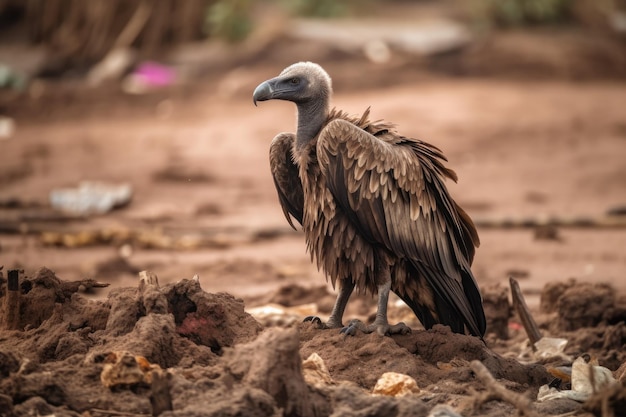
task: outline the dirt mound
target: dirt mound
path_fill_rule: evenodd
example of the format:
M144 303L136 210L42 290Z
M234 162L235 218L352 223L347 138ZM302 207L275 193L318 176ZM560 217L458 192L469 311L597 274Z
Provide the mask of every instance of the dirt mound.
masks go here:
M602 283L597 284L579 283L574 280L564 282L547 284L541 294L541 312L545 314L541 319L543 328L550 334L565 338L569 341L564 352L575 357L585 353L589 354L597 358L600 364L614 370L626 361L626 301L626 297L617 293L611 285Z
M285 328L273 327L265 329L244 311L243 302L229 295L205 293L196 277L160 287L155 275L142 271L137 288L122 288L111 291L106 301L90 301L77 292L78 286L59 280L52 271L43 268L33 277L21 277L19 289L20 305L19 330L0 331L0 407L2 416L55 415L71 416L151 413L157 403L171 404L171 410L161 412L162 416L238 415L255 416L406 416L450 412L433 409L444 404L465 415L507 415L523 406L545 415L581 410L583 406L574 400L559 399L530 405L528 398L535 398L541 386L554 379L542 363L521 363L513 357L520 337L518 333L492 347L478 338L452 333L446 326L390 337L361 334L349 338L335 330L321 330L309 322ZM591 331L599 326L609 330L602 336L595 333L591 349L607 364L611 356L617 364L624 342L624 322L613 323L621 311L621 299L605 286L588 287L572 282L565 286L545 291L559 307L544 315L573 314L567 306L579 296L607 306L594 328L576 328ZM401 374L415 382L408 395L396 397L372 394L382 375ZM619 384L585 404L592 411L603 401L618 410L626 388ZM491 391L495 383L510 394L522 393L527 405L522 406ZM491 296L501 307L497 316L510 313L500 288ZM279 293L291 304L286 294L295 294L297 299L310 300L305 290L291 288ZM584 341L572 338L570 350L586 350ZM476 368L481 362L493 381L486 381ZM552 320L557 326L554 330L574 335L559 327L562 320ZM310 372L325 376L311 383ZM311 294L320 294L320 288L311 288ZM302 359L311 357L304 369Z

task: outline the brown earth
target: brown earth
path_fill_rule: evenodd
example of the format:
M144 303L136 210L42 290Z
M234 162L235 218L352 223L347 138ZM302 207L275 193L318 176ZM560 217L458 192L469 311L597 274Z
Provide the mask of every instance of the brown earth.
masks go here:
M29 96L2 100L2 110L16 121L16 134L0 143L0 266L21 269L22 313L18 331L0 332L0 409L13 410L16 415L112 415L116 412L150 413L150 385L147 381L109 389L100 380L102 369L119 359L136 372L138 355L169 371L175 415L274 415L280 407L286 415L425 415L438 404L448 404L465 416L512 415L516 408L503 401L483 401L484 386L470 369L470 361L479 359L506 388L535 398L540 385L551 379L545 369L564 360L520 362L525 336L508 303L507 277L516 276L544 333L569 339L565 353L575 357L588 352L614 372L625 360L626 229L622 227L566 225L571 216L605 220L605 213L626 206L626 86L607 67L596 70L582 54L552 55L556 40L512 33L469 52L465 59L441 57L430 64L399 56L384 66L314 45L276 44L266 58L241 62L237 68L218 67L180 86L137 96L123 94L116 85L88 90L74 82L39 83ZM284 329L264 327L243 311L272 302L291 307L313 302L322 317L329 313L334 296L306 254L302 234L289 230L276 199L267 161L268 143L277 132L294 130L294 109L289 103L271 102L253 108L250 95L255 86L291 62L303 59L315 59L329 69L336 89L334 104L353 114L372 106L372 117L393 121L402 133L429 141L442 149L461 180L449 186L456 199L477 221L482 242L472 268L483 291L490 328L485 347L475 338L451 334L441 326L428 331L392 300L391 315L412 325L414 333L385 339L363 334L350 338L303 323ZM128 206L100 216L63 222L49 221L48 194L52 189L76 185L81 179L131 183L134 197ZM622 411L623 388L583 406L569 399L532 404L539 414L599 414L602 400ZM368 395L379 377L390 370L412 376L421 390L420 395L398 399ZM324 360L334 384L314 386L303 381L300 360L315 352ZM557 227L494 227L502 218L556 218L565 224ZM462 68L462 73L495 75L480 69L492 58L496 78L449 78L427 72L425 68ZM89 289L87 299L58 278L69 281L91 278L113 285L111 291ZM368 296L351 299L346 318L368 318L375 305ZM160 288L137 286L138 271L152 270L159 276ZM517 41L530 59L520 71L510 53ZM548 50L550 71L529 51Z
M155 275L143 275L138 287L123 287L110 292L105 301L88 300L61 281L45 267L32 276L20 277L20 330L0 330L0 398L3 416L54 415L150 415L156 394L154 379L164 374L173 411L164 411L163 416L224 415L255 415L318 416L339 415L401 416L424 415L443 403L465 416L494 416L514 414L516 407L495 397L473 373L470 361L480 361L506 389L534 398L541 386L555 379L547 370L565 362L560 356L529 363L520 362L515 356L522 354L525 336L520 330L512 330L510 337L487 337L486 343L475 337L451 333L444 325L393 337L359 334L347 337L336 330L321 330L311 323L265 328L244 311L243 301L224 293L210 294L202 290L198 279L187 279L160 287ZM626 359L625 344L626 297L614 297L612 286L569 283L562 291L544 290L541 301L554 301L559 308L537 316L543 330L570 340L565 353L577 356L585 352L615 371ZM552 415L568 412L602 414L595 407L604 402L618 416L623 409L626 386L616 383L622 390L602 391L583 404L567 399L531 403L519 412ZM418 393L396 397L369 395L380 377L387 372L405 374L417 381ZM583 302L593 300L605 303L606 311L593 317L595 323L570 321L567 304L577 298ZM302 359L316 353L325 363L327 379L310 381L308 371L303 371ZM520 329L514 316L509 322L509 329Z

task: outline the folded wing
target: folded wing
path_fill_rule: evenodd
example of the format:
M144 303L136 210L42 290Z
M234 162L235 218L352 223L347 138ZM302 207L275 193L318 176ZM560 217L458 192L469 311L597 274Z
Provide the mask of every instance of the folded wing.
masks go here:
M486 327L481 296L470 268L478 241L478 236L470 219L451 198L443 182L445 176L456 181L456 175L442 164L445 159L439 150L433 146L420 141L405 138L386 131L379 138L343 119L334 119L322 131L318 139L317 154L322 171L327 179L329 187L340 207L367 240L384 248L409 262L420 276L414 279L425 279L440 300L438 305L454 311L437 311L440 322L445 323L459 316L472 334L482 336ZM411 304L411 295L404 294L403 298Z
M272 175L278 194L280 203L284 214L291 227L295 229L292 219L292 216L302 225L304 197L303 194L302 184L299 178L298 168L293 159L292 152L295 135L288 133L281 133L274 138L270 146L270 167Z

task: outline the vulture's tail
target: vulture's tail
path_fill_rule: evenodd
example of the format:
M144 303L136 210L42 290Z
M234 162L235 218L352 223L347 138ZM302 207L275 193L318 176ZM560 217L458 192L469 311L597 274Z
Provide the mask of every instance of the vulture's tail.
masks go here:
M432 289L432 300L419 300L425 294L416 294L414 298L397 291L398 296L410 307L426 329L430 329L434 324L441 324L449 326L453 332L464 334L466 327L470 334L481 338L485 335L486 324L481 295L471 274L463 271L461 284L449 278L443 279L433 276L424 280L422 285L427 283ZM413 265L412 275L424 277L434 272L418 264L419 268ZM434 311L426 306L434 304ZM449 285L440 285L445 281Z

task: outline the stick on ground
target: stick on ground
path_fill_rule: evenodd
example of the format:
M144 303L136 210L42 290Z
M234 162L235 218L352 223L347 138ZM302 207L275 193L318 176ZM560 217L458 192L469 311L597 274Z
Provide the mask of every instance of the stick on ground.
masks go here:
M19 313L20 309L19 273L19 270L12 269L14 270L8 270L7 290L5 309L5 321L4 325L7 330L19 330L19 325L20 317Z
M541 339L542 335L537 324L532 316L523 296L518 282L514 278L510 277L509 279L512 297L513 305L518 314L531 343L533 350L536 350L535 343Z
M521 415L529 417L540 417L532 408L532 404L530 399L524 396L507 389L496 381L486 367L480 362L475 360L470 363L471 369L486 387L490 397L502 400L511 404L517 409L518 409Z

